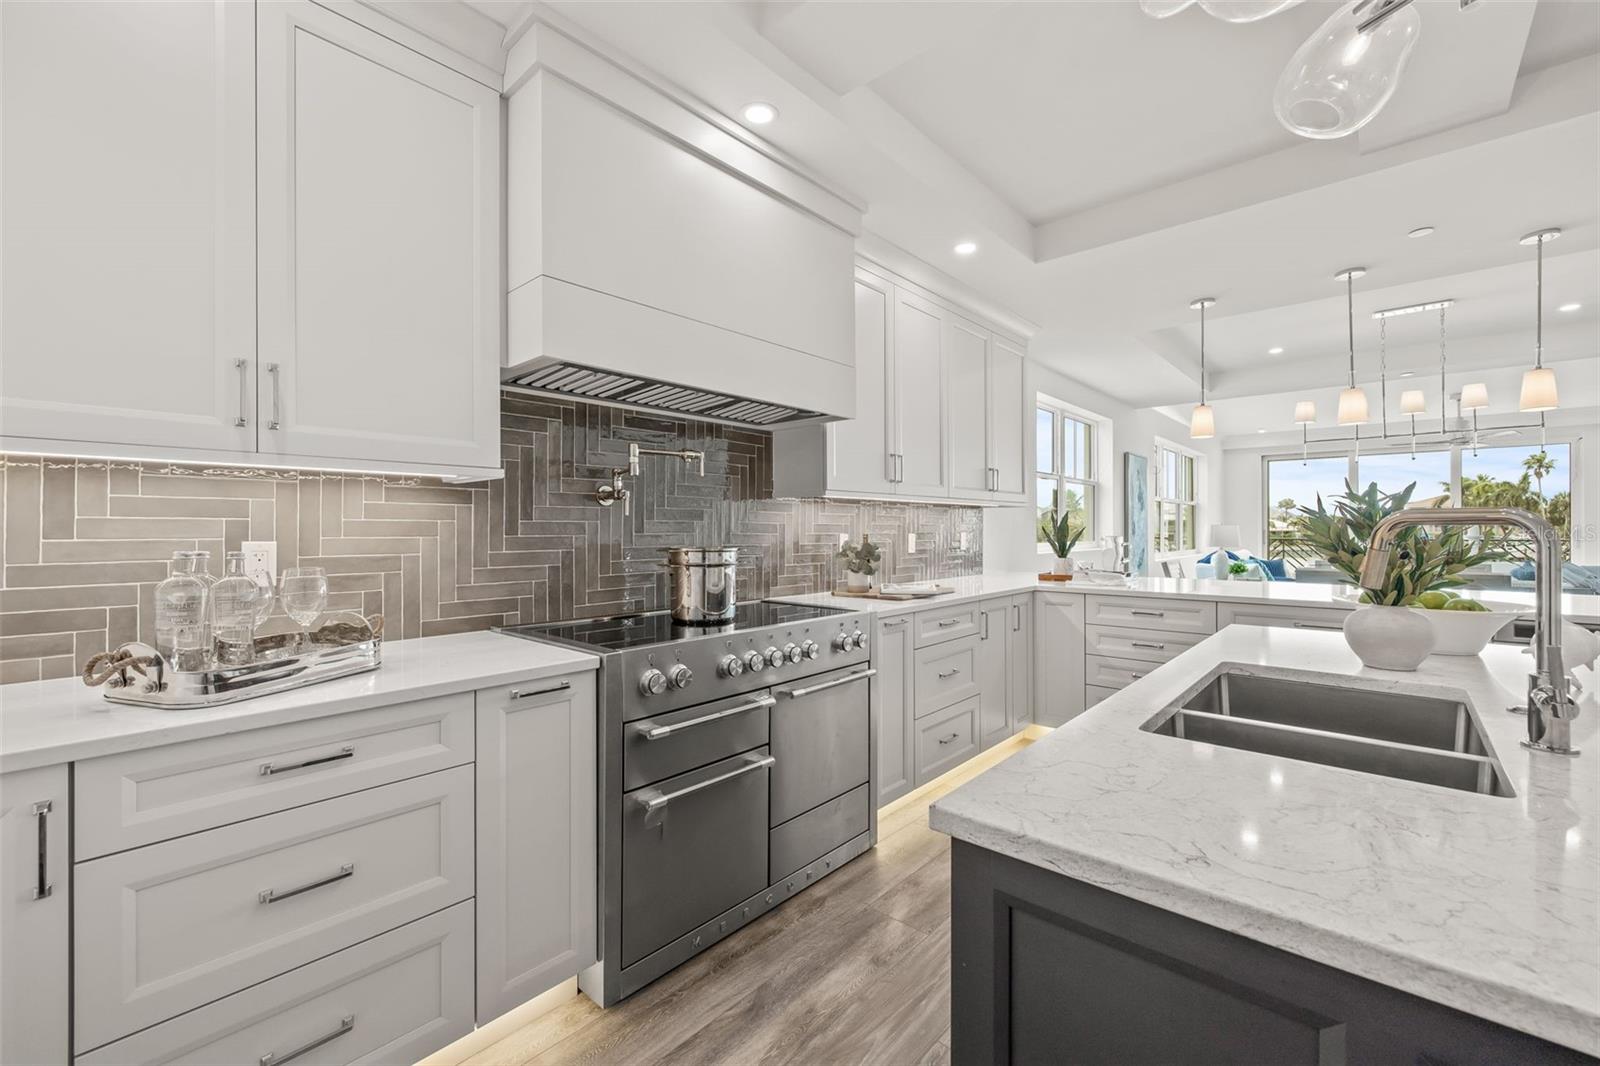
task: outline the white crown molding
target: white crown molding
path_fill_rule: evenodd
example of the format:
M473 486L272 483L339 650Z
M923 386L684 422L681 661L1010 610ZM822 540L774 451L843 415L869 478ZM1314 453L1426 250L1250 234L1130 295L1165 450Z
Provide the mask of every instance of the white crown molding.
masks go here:
M919 294L954 310L984 319L988 324L1011 336L1011 340L1026 344L1040 331L1039 326L877 235L864 231L856 239L856 257L869 270L888 273L920 290Z
M493 20L458 0L430 0L418 3L405 0L313 0L318 4L498 91L502 83L505 60L504 32Z

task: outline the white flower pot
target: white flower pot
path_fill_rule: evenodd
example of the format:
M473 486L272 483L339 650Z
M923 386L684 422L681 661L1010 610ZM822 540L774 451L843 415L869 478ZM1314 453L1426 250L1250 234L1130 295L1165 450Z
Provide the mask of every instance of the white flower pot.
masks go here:
M1053 559L1052 564L1052 573L1056 575L1069 575L1074 573L1076 568L1074 561L1070 558L1062 558L1058 557Z
M1433 626L1415 610L1408 607L1367 605L1350 612L1343 623L1343 632L1347 643L1365 665L1372 668L1399 671L1414 671L1433 650L1436 638Z
M854 592L866 592L871 590L873 586L873 580L872 575L851 571L847 571L847 590Z

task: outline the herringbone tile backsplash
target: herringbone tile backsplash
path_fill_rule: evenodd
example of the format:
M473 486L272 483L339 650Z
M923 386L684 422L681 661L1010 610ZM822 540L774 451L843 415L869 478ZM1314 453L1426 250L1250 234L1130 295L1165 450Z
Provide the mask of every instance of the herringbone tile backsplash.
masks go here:
M844 579L834 555L840 534L871 534L885 549L885 580L912 580L982 572L982 512L972 507L772 499L771 439L768 434L506 393L501 404L505 479L463 487L416 479L217 469L0 455L0 682L68 676L92 653L131 639L153 637L153 590L175 549L207 548L219 573L224 553L247 540L275 540L278 566L319 565L330 573L330 607L385 614L388 639L485 629L495 625L654 610L667 602L658 549L678 544L738 546L740 599L823 590ZM668 458L648 457L633 487L632 514L597 505L592 492L614 467L626 466L629 442L706 452L705 477ZM908 533L917 534L917 552L907 552Z

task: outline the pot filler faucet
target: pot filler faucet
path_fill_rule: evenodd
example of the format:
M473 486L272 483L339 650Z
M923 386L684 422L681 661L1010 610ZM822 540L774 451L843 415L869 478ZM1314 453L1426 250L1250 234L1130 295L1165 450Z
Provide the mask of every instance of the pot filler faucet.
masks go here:
M1521 509L1504 507L1470 508L1409 508L1380 519L1372 533L1360 574L1360 586L1373 591L1382 587L1387 573L1390 553L1399 531L1414 526L1497 526L1523 529L1532 537L1535 546L1536 586L1536 630L1534 636L1535 671L1529 677L1526 709L1528 738L1523 745L1531 749L1566 755L1579 754L1571 745L1571 723L1579 711L1569 691L1561 651L1561 553L1558 533L1546 519Z
M623 477L638 477L641 469L641 457L645 455L667 456L682 461L686 467L697 465L697 475L704 477L704 452L687 449L678 450L641 447L638 443L629 443L629 460L627 468L614 468L611 473L611 481L597 486L595 495L600 505L608 507L619 501L623 504L625 516L630 513L631 491L623 485Z

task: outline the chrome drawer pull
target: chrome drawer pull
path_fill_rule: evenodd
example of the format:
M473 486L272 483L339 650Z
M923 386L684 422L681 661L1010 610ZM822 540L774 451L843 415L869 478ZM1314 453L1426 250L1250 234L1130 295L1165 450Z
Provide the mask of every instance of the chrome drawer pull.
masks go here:
M1018 603L1013 605L1014 617L1013 631L1020 631L1022 626L1021 617L1021 607Z
M37 858L36 881L32 898L38 900L52 896L53 886L48 879L48 831L47 818L53 807L53 800L37 801L32 805L31 812L36 821L37 843Z
M961 618L950 618L942 620L937 623L940 628L945 628L960 624L965 620Z
M945 745L950 743L959 738L960 734L958 733L954 733L938 740L938 744Z
M642 734L646 740L654 740L673 735L677 732L750 711L774 706L778 700L771 696L765 696L751 702L728 708L686 721L643 730Z
M354 863L341 865L339 873L281 892L271 889L258 892L258 903L269 904L285 900L303 893L338 882L353 876Z
M1132 672L1129 675L1130 679L1135 680L1142 679L1145 675L1144 673Z
M961 670L958 668L952 668L951 670L939 672L938 677L942 680L961 674Z
M281 394L282 390L279 363L267 363L266 369L272 380L272 398L270 419L267 426L267 430L276 431L281 429Z
M701 782L669 793L661 793L652 791L638 800L647 812L654 812L676 800L751 772L774 765L777 760L768 754L748 760L744 765Z
M1303 621L1295 621L1292 623L1294 628L1318 630L1331 630L1342 631L1343 626L1337 625L1307 622Z
M812 686L784 691L780 694L793 698L799 698L845 684L875 676L878 672L874 667Z
M237 428L247 426L247 374L248 360L241 358L236 358L233 363L238 373L238 413L234 424Z
M323 765L352 758L354 753L354 746L344 746L335 753L313 758L300 762L282 765L276 765L270 762L260 764L258 772L259 776L270 776L280 773Z
M543 688L526 690L512 689L509 693L509 698L514 700L549 694L570 689L572 684L567 681L562 681L556 684Z
M1154 617L1164 617L1166 611L1154 610L1130 609L1130 614L1135 616Z
M897 627L905 624L909 620L905 617L883 620L881 624L885 629L892 626Z
M354 1015L346 1015L340 1021L337 1027L328 1033L290 1051L281 1054L269 1052L258 1059L259 1066L281 1066L312 1051L353 1030L354 1026Z
M1164 650L1166 644L1162 643L1131 641L1130 643L1132 647L1155 650Z

